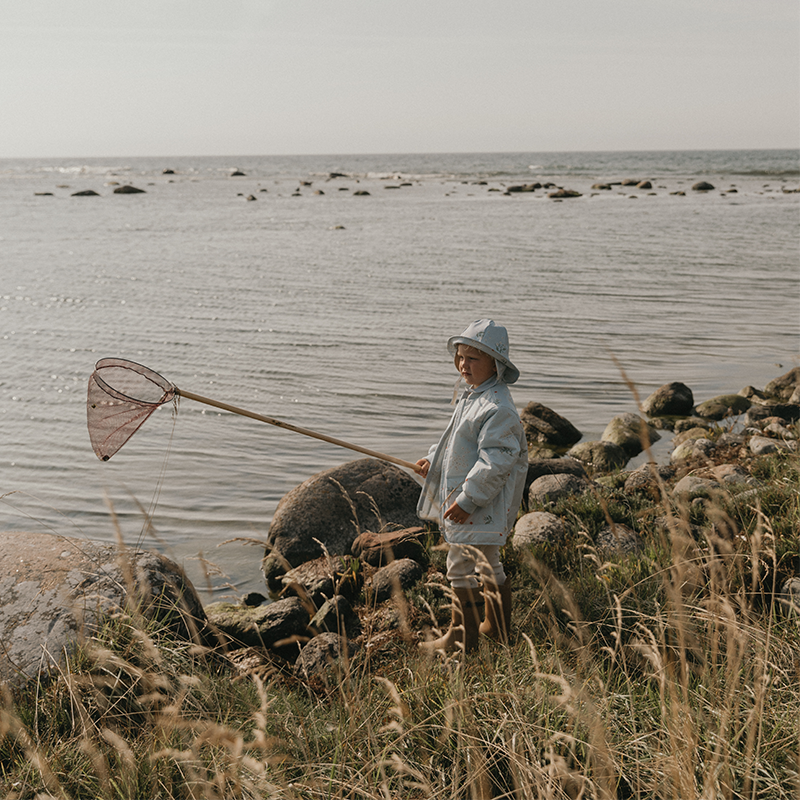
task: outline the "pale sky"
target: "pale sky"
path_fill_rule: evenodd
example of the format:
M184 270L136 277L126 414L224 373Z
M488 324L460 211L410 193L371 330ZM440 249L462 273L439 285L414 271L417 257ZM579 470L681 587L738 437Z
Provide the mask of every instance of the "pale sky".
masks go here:
M775 148L800 146L800 3L796 0L0 0L0 157L80 157L589 150Z

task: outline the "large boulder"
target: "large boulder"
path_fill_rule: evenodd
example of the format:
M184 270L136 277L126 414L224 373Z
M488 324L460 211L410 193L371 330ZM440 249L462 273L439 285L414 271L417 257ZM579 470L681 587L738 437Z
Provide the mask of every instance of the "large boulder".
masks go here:
M279 503L268 532L268 551L276 551L293 566L323 555L321 543L330 555L349 555L354 539L363 531L370 530L379 532L396 528L410 528L421 524L415 511L421 487L410 475L391 464L374 459L360 459L316 474L286 494Z
M200 600L193 586L180 567L162 555L151 551L129 549L111 544L44 533L0 532L0 680L20 686L43 671L61 667L85 637L92 634L109 617L123 613L141 614L145 619L157 620L180 638L208 644L207 619Z

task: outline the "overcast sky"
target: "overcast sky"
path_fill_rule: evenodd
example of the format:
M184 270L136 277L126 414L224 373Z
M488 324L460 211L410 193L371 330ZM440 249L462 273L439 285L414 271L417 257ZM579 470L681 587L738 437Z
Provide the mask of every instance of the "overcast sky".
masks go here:
M138 156L745 148L797 147L800 143L800 3L796 0L0 0L0 157Z

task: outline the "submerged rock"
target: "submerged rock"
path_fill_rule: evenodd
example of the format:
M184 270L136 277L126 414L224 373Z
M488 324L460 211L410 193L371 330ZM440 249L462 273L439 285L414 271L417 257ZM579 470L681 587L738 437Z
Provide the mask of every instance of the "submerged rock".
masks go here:
M145 190L140 189L131 185L123 185L113 190L113 194L129 194L146 193Z

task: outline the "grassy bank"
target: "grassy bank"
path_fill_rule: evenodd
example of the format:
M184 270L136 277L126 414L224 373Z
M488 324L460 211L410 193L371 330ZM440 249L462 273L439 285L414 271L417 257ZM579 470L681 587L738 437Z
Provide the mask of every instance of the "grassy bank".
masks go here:
M668 485L654 480L648 491L627 494L613 476L600 491L550 508L569 522L568 542L504 556L515 597L513 642L509 648L484 641L475 655L429 659L418 653L415 637L423 625L447 618L447 598L435 569L444 557L435 551L429 579L387 612L366 618L372 625L355 655L326 676L300 681L285 666L254 651L236 654L236 666L144 628L135 618L117 619L85 647L62 675L16 694L5 691L0 712L0 789L7 798L538 798L787 798L800 795L800 624L781 602L780 588L787 577L800 574L800 463L796 455L777 454L744 461L759 487L721 491L691 500L674 498ZM594 547L596 533L610 522L635 528L644 542L639 556L610 556Z

